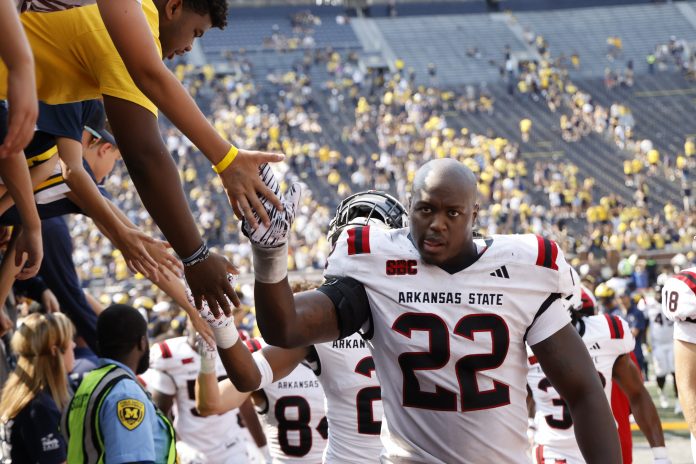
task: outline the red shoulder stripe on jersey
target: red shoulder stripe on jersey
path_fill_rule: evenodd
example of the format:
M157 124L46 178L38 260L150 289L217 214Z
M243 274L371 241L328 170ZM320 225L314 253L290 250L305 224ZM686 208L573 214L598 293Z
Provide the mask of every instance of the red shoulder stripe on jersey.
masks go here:
M533 355L528 358L528 361L531 366L532 365L539 363L538 362L537 356Z
M617 322L613 317L608 314L604 314L605 317L607 321L609 327L610 335L611 339L615 339L622 338L618 336L618 332L619 330L617 326Z
M165 340L159 343L163 358L171 358L172 354L170 349L167 344Z
M617 316L613 316L613 318L616 322L616 326L618 330L618 338L621 339L624 337L624 332L623 325Z
M536 235L538 246L538 253L536 263L536 265L555 270L558 270L556 260L558 253L558 249L556 243L539 235Z
M682 271L674 277L674 278L683 282L696 294L696 274L686 271Z
M356 227L348 230L348 254L350 255L370 253L369 234L369 225L364 227Z

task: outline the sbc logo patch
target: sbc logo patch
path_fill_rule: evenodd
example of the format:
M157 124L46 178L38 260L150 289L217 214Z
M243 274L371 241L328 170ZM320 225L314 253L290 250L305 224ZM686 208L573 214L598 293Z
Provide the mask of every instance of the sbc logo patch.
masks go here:
M139 426L142 421L143 421L145 413L145 408L143 403L137 400L129 399L125 400L122 400L117 403L117 412L120 423L128 430L132 430Z

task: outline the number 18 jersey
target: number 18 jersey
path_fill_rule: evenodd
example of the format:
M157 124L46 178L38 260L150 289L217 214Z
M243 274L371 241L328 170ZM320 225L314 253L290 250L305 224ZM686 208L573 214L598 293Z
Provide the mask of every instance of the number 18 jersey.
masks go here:
M674 338L683 341L696 344L696 267L692 267L684 270L667 280L662 290L662 309L663 313L670 321L674 321Z
M568 324L569 318L559 299L572 293L575 285L569 266L555 243L534 235L496 236L478 243L480 258L467 268L453 274L423 262L406 229L384 230L363 227L343 231L329 259L325 276L350 276L361 282L367 292L371 316L364 326L382 389L384 416L382 428L383 459L388 462L417 462L440 463L465 462L527 462L526 357L525 340L531 345L541 342Z

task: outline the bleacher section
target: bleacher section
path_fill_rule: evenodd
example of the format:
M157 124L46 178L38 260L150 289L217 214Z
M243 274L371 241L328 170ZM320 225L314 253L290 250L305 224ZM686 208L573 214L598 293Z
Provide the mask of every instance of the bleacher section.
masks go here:
M476 14L476 15L429 16L388 19L373 19L395 55L405 61L406 66L415 68L418 82L429 83L427 71L429 62L435 64L437 69L437 82L441 85L454 85L466 82L478 83L500 79L499 67L503 65L504 46L510 45L512 52L526 51L525 47L506 25L503 15ZM478 59L467 55L467 49L477 48L481 55ZM496 65L490 64L488 60L495 60Z
M647 72L646 57L657 44L666 43L671 35L696 42L696 30L685 18L675 4L653 4L615 7L604 7L538 12L516 13L515 16L521 25L529 27L535 32L542 35L550 44L552 53L556 56L562 52L567 56L575 52L579 54L582 64L580 70L573 73L583 77L592 77L603 76L606 67L624 68L628 60L633 60L636 67L636 72ZM619 58L613 62L606 58L608 48L606 39L611 36L618 36L623 41L623 50Z

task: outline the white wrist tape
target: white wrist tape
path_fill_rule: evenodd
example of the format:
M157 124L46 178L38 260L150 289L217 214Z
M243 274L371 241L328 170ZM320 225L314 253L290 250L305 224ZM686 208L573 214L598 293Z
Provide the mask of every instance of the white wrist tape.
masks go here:
M215 357L210 357L205 355L201 356L200 373L207 374L214 373L216 369L216 362Z
M261 350L251 354L259 370L261 377L260 383L256 390L259 390L265 388L273 383L273 371L270 365Z
M252 245L253 262L255 279L260 282L271 284L280 282L287 276L288 244L286 243L282 245L274 248L263 248L258 246Z
M239 338L239 335L236 327L233 323L222 327L214 328L213 329L216 341L216 345L220 348L225 349L232 347L236 343Z
M668 459L668 455L666 447L652 447L651 449L654 459Z

